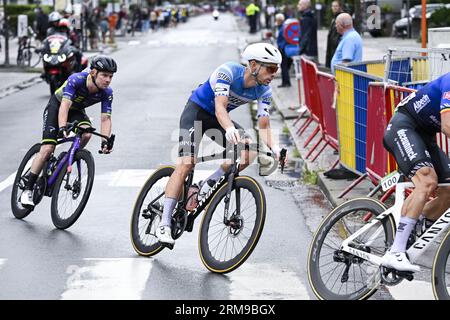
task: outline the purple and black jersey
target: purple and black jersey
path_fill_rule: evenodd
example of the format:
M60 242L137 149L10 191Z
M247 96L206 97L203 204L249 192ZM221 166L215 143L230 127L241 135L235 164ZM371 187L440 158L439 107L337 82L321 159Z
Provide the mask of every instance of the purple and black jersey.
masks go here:
M95 93L89 93L87 86L87 78L90 73L84 72L83 72L73 74L66 80L62 86L55 91L56 98L61 102L63 98L72 101L71 109L81 110L86 108L99 102L101 102L101 112L104 113L111 114L112 110L113 92L110 87Z

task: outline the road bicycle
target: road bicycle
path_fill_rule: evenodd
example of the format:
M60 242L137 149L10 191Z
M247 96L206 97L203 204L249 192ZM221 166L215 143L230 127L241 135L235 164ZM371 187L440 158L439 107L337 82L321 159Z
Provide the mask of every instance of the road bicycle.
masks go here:
M200 224L199 241L199 251L202 262L209 271L216 273L227 273L233 271L245 262L256 246L263 230L266 213L266 199L262 187L253 177L239 175L239 169L241 151L245 149L274 158L273 153L260 151L257 144L246 144L240 143L227 153L233 152L233 163L229 172L220 177L215 184L204 197L199 199L198 203L189 210L189 201L198 196L196 192L189 192L193 186L198 192L198 187L193 183L194 169L188 175L183 186L180 199L177 203L172 216L172 237L177 240L185 231L192 232L195 219L205 210L205 213ZM155 232L162 217L165 187L175 168L171 166L162 166L152 174L142 188L135 203L131 220L131 238L134 249L141 256L154 256L166 247L173 248L169 245L160 243L156 237ZM199 158L198 163L217 159L227 154L226 150L225 153L206 156ZM286 150L282 149L280 159L281 169L283 169ZM277 170L278 162L274 161L272 171Z
M412 281L415 274L408 272L402 272L381 266L382 257L393 243L405 197L406 190L414 187L411 182L390 183L396 187L394 205L389 209L382 203L372 198L358 198L347 201L337 207L326 216L315 233L308 253L308 276L310 285L315 295L320 299L362 300L368 298L375 293L381 284L389 286L396 285L405 279ZM424 232L420 231L418 227L413 230L413 234L408 243L407 254L412 263L416 262L433 242L436 242L441 235L445 235L436 252L432 266L432 285L435 299L450 299L450 233L449 229L450 221L450 210L448 209L437 221ZM438 187L449 187L450 183L440 183ZM403 180L403 176L397 176L397 180Z
M34 207L27 206L23 206L20 201L21 195L27 183L33 159L40 150L41 144L37 143L30 148L21 162L14 180L11 198L11 206L14 216L18 219L22 219L28 216L41 201L45 195L51 198L51 215L52 221L56 228L61 229L67 229L75 223L85 208L91 192L93 184L95 172L94 160L92 155L87 149L80 149L81 136L85 133L89 133L107 139L107 148L112 149L114 143L115 135L108 137L94 131L97 129L90 127L82 127L78 125L78 121L66 124L68 131L75 134L66 138L58 139L57 144L59 145L68 142L72 142L68 151L61 152L56 158L53 154L44 165L43 169L36 182L33 191L33 197ZM103 153L100 149L99 153Z
M41 56L36 46L32 45L32 41L36 35L31 27L28 27L28 34L19 38L19 44L16 62L18 66L23 67L29 67L34 68L39 64L41 60Z

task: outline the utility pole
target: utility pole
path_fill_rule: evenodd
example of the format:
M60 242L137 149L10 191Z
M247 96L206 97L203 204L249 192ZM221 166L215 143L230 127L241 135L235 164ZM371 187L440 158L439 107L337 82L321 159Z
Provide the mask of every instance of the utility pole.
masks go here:
M7 0L3 0L4 14L4 23L5 43L5 57L4 64L5 66L9 66L9 35L8 18L7 7L6 9L7 4Z

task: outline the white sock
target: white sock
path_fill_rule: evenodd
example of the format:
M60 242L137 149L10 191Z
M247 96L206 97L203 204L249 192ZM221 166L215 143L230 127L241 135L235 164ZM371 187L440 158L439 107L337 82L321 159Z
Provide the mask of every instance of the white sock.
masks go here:
M177 199L166 197L164 201L163 214L161 219L160 226L166 226L171 227L171 219L173 211L177 203Z
M415 219L404 216L403 215L400 219L399 224L395 238L394 242L390 250L390 252L397 252L395 253L405 252L408 239L411 233L417 222L417 220Z

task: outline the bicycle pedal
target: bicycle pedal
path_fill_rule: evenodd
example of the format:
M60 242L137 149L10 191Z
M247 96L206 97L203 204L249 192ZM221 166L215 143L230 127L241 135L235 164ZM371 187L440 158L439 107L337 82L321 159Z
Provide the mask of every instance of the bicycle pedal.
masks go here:
M403 271L396 271L397 276L401 278L403 278L409 281L412 281L414 278L414 274L413 272Z
M174 244L165 243L161 242L159 242L161 246L167 248L171 250L173 250L174 246Z

